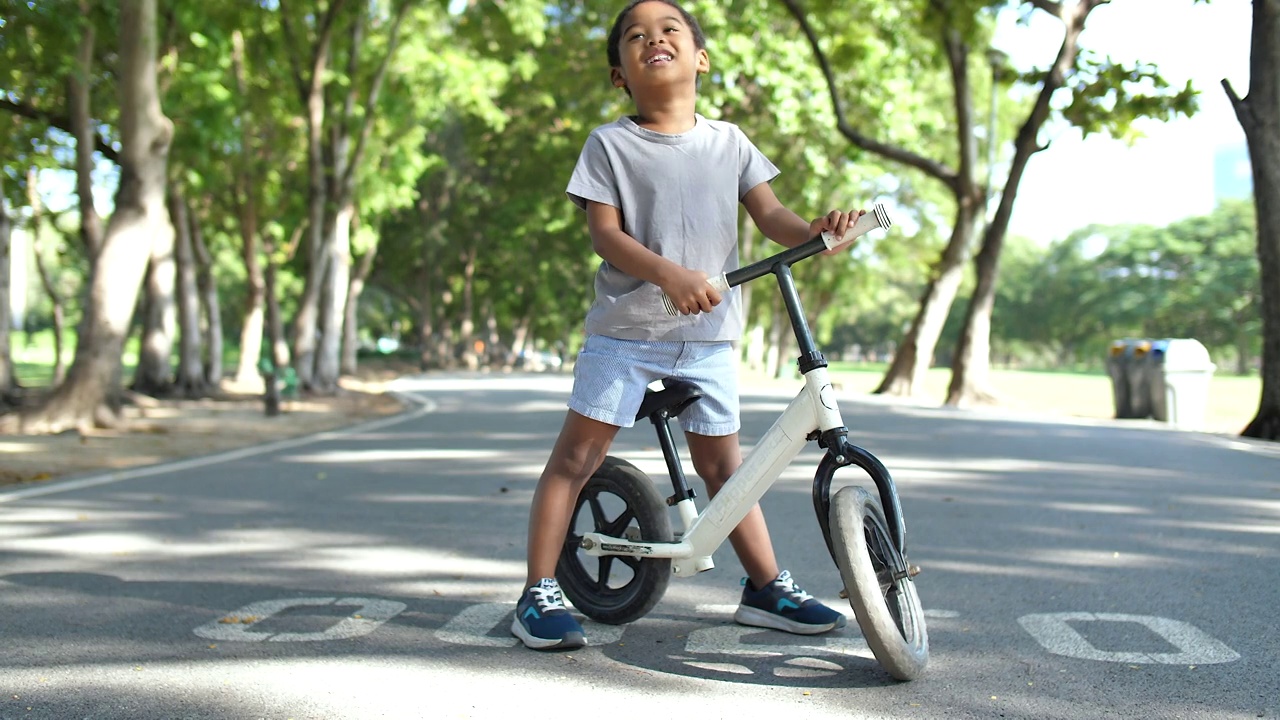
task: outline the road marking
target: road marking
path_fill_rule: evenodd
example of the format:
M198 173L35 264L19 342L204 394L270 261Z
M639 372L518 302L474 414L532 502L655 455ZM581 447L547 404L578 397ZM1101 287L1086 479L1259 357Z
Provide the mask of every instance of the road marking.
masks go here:
M725 625L695 630L689 633L685 648L687 652L695 654L716 654L740 656L809 656L815 653L822 653L875 659L862 637L833 636L813 637L813 644L799 645L779 645L748 643L741 642L745 636L769 631L759 628L731 625Z
M1031 614L1018 618L1019 624L1026 630L1049 652L1063 656L1096 661L1139 664L1178 664L1197 665L1232 662L1240 658L1239 654L1224 644L1188 623L1159 617L1123 614L1076 612L1045 614ZM1104 651L1092 645L1071 626L1069 622L1124 622L1141 624L1154 632L1180 651L1175 653L1152 653Z
M503 602L473 605L466 608L435 632L435 637L443 642L460 645L495 648L516 646L521 642L513 636L493 637L488 633L500 627L505 634L510 626L512 609L516 602ZM583 629L590 645L596 646L619 643L624 630L623 626L607 625L582 618Z
M194 629L195 634L205 639L233 642L310 642L348 639L369 634L379 626L394 617L407 607L404 603L382 599L350 597L345 598L321 597L268 600L252 603ZM252 628L273 616L293 607L331 606L353 606L359 608L322 632L298 633L276 633L254 632Z
M418 407L393 416L347 427L224 452L206 456L122 470L76 479L49 482L6 492L0 494L0 504L31 498L110 484L125 480L177 472L252 457L274 451L303 446L323 441L366 432L407 421L435 411L438 406L433 400L406 392L396 391L394 395L414 401Z

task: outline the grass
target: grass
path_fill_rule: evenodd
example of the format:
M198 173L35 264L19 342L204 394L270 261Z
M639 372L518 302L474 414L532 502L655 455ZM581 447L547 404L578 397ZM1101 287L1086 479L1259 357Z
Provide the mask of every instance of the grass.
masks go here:
M1115 411L1111 379L1104 373L1037 371L993 369L990 376L993 389L1008 407L1054 415L1089 418L1113 418ZM1211 378L1205 414L1205 429L1214 432L1239 433L1256 414L1261 392L1260 377L1216 374ZM30 345L24 333L16 332L10 335L17 379L26 387L46 386L51 382L53 359L52 332L34 333ZM845 389L855 394L872 392L882 379L886 368L885 364L861 364L832 362L831 375ZM941 404L945 399L951 376L949 369L935 368L927 371L922 396ZM132 338L124 357L126 377L136 364L137 340ZM70 337L64 348L65 362L70 363L74 340Z
M993 390L1005 405L1017 409L1084 418L1115 418L1115 404L1110 376L1100 372L1091 373L992 369L990 378ZM1254 418L1261 395L1261 379L1257 376L1215 375L1210 380L1205 412L1205 429L1212 432L1238 433ZM845 389L855 393L871 393L883 378L885 366L832 363L831 374ZM922 395L941 404L945 399L951 376L950 369L934 368L927 371Z

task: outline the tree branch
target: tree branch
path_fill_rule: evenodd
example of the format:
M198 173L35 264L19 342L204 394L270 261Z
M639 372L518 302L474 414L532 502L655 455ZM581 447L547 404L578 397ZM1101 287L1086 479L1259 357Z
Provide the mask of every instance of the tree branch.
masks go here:
M28 104L12 101L6 98L0 97L0 110L6 110L16 115L43 122L51 127L72 135L70 117L63 115L58 115L32 107ZM99 136L95 132L95 149L106 158L114 163L119 164L119 158L116 151Z
M954 187L957 177L957 173L939 162L924 157L902 148L873 139L857 131L847 120L831 66L825 53L821 48L815 32L809 23L805 12L795 0L780 0L799 24L809 43L826 81L836 119L837 130L847 139L856 146L908 166L913 167Z
M357 143L352 155L352 159L346 170L346 175L343 179L344 186L350 187L354 184L355 170L361 159L371 132L376 106L389 64L398 46L400 28L410 6L411 2L406 1L401 4L394 19L390 32L387 50L373 78L365 105L363 123Z

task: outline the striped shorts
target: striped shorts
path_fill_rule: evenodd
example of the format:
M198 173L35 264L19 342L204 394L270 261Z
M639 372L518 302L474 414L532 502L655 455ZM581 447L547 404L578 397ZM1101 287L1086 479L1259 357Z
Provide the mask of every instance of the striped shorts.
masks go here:
M573 390L569 402L570 409L589 418L620 427L632 427L647 386L668 377L686 380L698 386L704 395L677 418L684 431L704 436L725 436L737 432L740 427L738 383L738 352L730 342L685 342L625 340L590 334L575 362Z

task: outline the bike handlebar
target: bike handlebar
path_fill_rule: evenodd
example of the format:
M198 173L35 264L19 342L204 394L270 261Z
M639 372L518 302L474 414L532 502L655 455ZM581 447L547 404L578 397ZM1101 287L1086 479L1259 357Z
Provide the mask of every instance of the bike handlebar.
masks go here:
M833 248L877 228L887 229L892 226L892 221L882 204L876 204L871 211L862 215L847 230L843 238L837 240L829 232L825 232L799 245L785 250L742 268L707 279L708 284L722 294L731 288L772 273L779 264L789 266L794 263ZM668 315L675 315L678 311L668 296L664 292L661 297Z

